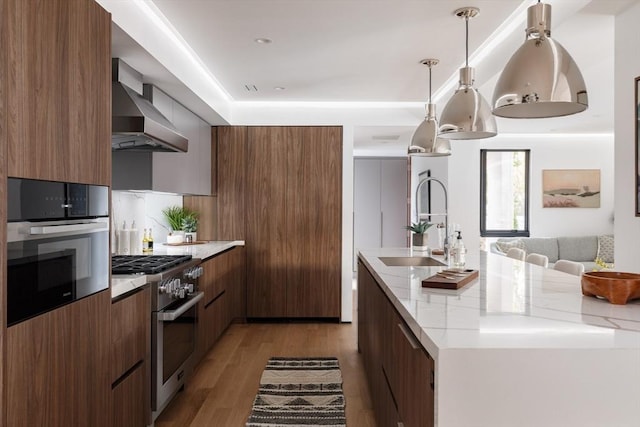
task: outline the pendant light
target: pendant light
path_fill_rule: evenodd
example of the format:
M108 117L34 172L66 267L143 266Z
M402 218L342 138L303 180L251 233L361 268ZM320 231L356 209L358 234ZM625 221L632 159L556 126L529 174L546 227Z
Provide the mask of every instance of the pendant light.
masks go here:
M495 87L493 98L493 114L503 117L514 118L538 118L564 116L584 111L588 106L588 97L584 80L578 67L567 51L557 42L551 38L551 5L539 2L528 8L527 18L526 38L524 43L513 55L505 67Z
M448 140L438 137L438 125L436 117L435 106L432 102L431 97L431 75L432 67L438 64L439 60L435 59L426 59L421 61L422 64L428 66L429 70L429 95L425 118L414 132L408 151L409 156L419 156L430 157L447 156L451 155L451 148Z
M492 137L497 134L497 128L495 118L492 114L488 103L474 87L475 69L468 66L468 24L470 19L478 15L480 9L473 7L466 7L455 10L454 14L465 20L466 36L465 66L459 70L460 75L459 86L444 108L440 120L440 136L449 139L480 139Z

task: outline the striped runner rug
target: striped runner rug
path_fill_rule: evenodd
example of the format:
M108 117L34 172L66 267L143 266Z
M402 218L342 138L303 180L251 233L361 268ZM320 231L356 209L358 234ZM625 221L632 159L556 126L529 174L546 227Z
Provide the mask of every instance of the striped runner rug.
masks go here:
M336 357L294 358L272 357L268 362L260 381L260 385L246 427L270 427L303 426L346 427L345 401L342 389L342 379L338 361Z

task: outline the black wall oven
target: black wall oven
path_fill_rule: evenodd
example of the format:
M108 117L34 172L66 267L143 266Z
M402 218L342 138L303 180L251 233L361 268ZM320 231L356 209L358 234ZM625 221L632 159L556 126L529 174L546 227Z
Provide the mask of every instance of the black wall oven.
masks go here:
M8 178L7 264L7 322L9 326L76 300L109 288L109 208L108 187L83 184Z

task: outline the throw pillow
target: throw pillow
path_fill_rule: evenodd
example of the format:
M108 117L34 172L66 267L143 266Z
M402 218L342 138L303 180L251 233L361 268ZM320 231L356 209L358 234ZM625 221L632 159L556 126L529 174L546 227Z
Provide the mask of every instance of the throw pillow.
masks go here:
M597 257L607 263L614 263L614 239L613 235L603 235L598 237L598 246Z
M505 253L511 248L516 248L524 250L526 250L525 247L524 242L520 239L513 239L515 240L502 241L498 240L497 242L496 240L496 245L497 249L504 253Z

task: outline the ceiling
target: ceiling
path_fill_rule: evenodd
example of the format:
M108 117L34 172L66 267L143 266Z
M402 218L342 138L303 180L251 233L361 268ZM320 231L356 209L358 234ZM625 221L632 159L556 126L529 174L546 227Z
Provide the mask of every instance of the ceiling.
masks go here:
M534 4L534 0L206 0L152 0L150 6L177 34L227 93L230 106L248 103L358 103L356 108L367 104L411 109L416 124L373 122L355 123L355 147L405 147L421 118L428 93L428 74L420 59L436 58L441 61L433 70L433 93L440 112L453 92L458 69L465 61L465 22L454 15L454 9L472 5L480 9L480 14L469 22L469 48L479 90L491 102L493 87L504 64L523 41L527 7ZM590 104L587 112L563 118L520 120L498 118L499 133L609 133L613 131L613 98L614 16L640 0L546 0L553 5L552 36L568 50L579 65L587 85ZM211 123L221 124L224 115L211 106L185 78L176 78L170 70L174 64L157 60L131 36L115 25L113 33L113 55L121 57L145 75L145 80L156 84ZM512 22L511 27L503 31L504 38L494 49L487 51L482 47L496 38L496 30ZM98 0L108 11L119 0ZM487 54L483 60L475 61L479 51ZM258 38L268 38L272 43L256 43ZM118 14L114 11L114 23L118 24Z

